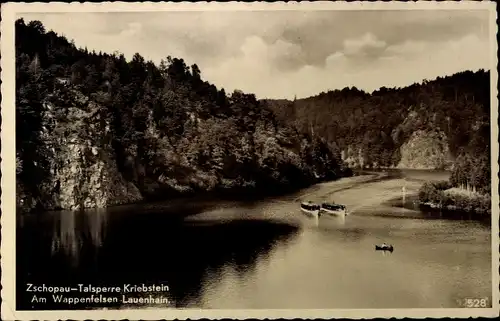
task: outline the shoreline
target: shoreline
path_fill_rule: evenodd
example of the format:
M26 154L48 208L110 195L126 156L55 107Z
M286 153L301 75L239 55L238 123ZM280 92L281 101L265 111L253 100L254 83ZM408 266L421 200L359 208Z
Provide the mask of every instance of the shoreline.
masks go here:
M278 202L297 202L305 200L335 200L347 206L351 213L360 212L359 215L386 216L433 218L445 218L484 221L492 215L480 215L468 213L458 209L445 209L433 208L428 204L420 203L418 194L425 181L401 175L399 171L368 171L364 170L347 177L341 177L334 180L324 181L304 187L282 189L278 192L267 193L253 189L240 189L227 192L215 191L203 193L190 193L166 199L152 200L148 199L131 203L119 204L101 208L89 208L81 210L45 210L35 211L18 216L27 218L40 213L83 212L92 213L105 212L114 213L121 212L125 215L141 212L145 214L160 215L167 215L175 220L184 218L211 209L229 206L245 206L265 201ZM403 216L391 212L390 208L405 210ZM401 186L406 186L405 204L403 200Z
M471 220L486 223L491 222L491 215L483 213L478 214L465 211L459 208L432 208L429 204L425 204L419 200L419 194L420 190L427 180L413 177L401 176L381 175L378 177L369 179L365 178L363 183L349 185L340 183L345 187L332 190L330 194L334 194L335 199L345 199L345 201L339 201L351 208L351 213L357 212L363 216L381 216L434 219ZM402 187L406 186L405 202L403 203ZM373 188L373 193L365 193L365 188ZM398 214L396 209L404 210ZM381 185L377 189L377 184ZM383 173L373 173L376 174L385 174Z
M65 209L61 208L49 209L34 209L26 211L21 208L17 207L15 212L21 216L30 216L39 213L62 212L83 212L102 211L132 208L140 206L144 207L169 204L173 207L180 205L190 207L197 207L205 204L217 202L223 202L250 203L268 200L277 199L284 197L296 196L302 192L307 191L316 186L323 184L337 183L343 180L367 175L358 175L354 174L350 176L339 177L331 180L324 180L310 184L305 184L298 186L292 186L290 185L270 187L263 190L256 187L240 187L229 189L222 188L209 191L192 191L184 193L180 192L166 191L167 197L148 197L137 201L127 202L101 207L97 207L78 209Z
M396 197L385 202L382 204L392 208L396 208L424 214L426 219L445 219L469 221L474 221L491 224L491 215L489 214L479 213L467 211L461 208L455 207L440 207L436 204L428 202L423 202L419 200L418 194L413 194L411 195L407 195L404 204L402 197Z
M420 188L415 203L421 208L428 211L437 211L447 213L454 213L474 217L481 220L487 219L491 219L492 213L491 195L487 193L482 193L466 189L456 187L451 185L450 181L442 181L440 182L425 182Z
M76 212L82 211L103 210L138 205L172 202L192 201L197 202L225 201L234 202L252 202L273 199L278 199L282 197L292 196L296 197L295 201L310 194L310 190L316 187L336 185L339 184L340 188L335 189L326 194L330 194L357 187L364 184L374 183L381 180L404 178L404 171L421 171L417 169L383 168L368 169L355 168L351 170L351 175L338 177L334 179L325 179L314 182L304 182L303 184L289 185L273 185L273 187L268 186L264 190L254 186L247 187L219 188L210 191L194 190L183 192L175 190L167 189L157 194L145 195L142 199L134 201L115 202L103 207L86 207L81 209L53 208L33 208L27 209L22 206L16 206L16 213L23 215L44 212L73 211ZM415 178L410 180L422 181L421 179ZM158 196L158 194L164 194L164 197Z

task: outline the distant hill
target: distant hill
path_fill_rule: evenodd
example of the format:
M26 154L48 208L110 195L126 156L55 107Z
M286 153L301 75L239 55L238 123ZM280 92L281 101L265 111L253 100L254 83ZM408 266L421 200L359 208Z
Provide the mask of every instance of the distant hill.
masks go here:
M476 72L467 71L402 88L382 88L370 94L354 88L331 91L304 99L288 100L264 100L283 124L294 125L303 133L324 137L329 144L334 144L341 150L343 159L352 167L376 168L389 167L441 169L453 169L452 181L456 184L469 184L490 190L490 76L489 71L480 70Z
M52 31L47 32L40 21L32 21L27 24L21 19L16 22L16 137L18 206L22 209L72 209L107 206L150 199L164 199L185 194L213 191L246 191L268 193L301 187L326 179L334 179L351 174L340 158L340 152L328 144L320 137L297 131L293 125L279 122L271 109L253 95L237 91L229 95L202 79L200 70L196 64L188 66L183 59L169 57L158 66L136 53L131 61L126 61L123 55L91 52L86 49L79 49L71 42Z

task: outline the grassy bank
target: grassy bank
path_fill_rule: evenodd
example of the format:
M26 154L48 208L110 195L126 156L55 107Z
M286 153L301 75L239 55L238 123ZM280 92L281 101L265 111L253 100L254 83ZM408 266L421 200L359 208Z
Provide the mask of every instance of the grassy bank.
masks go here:
M448 181L441 181L437 182L427 182L423 184L419 190L418 200L421 205L432 208L460 211L480 216L491 215L491 196L477 192L470 191L460 188L453 187Z

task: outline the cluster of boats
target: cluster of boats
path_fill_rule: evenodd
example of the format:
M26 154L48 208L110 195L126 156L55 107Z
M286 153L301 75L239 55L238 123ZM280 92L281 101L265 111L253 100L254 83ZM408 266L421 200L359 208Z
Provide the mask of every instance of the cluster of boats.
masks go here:
M318 217L324 214L336 216L343 215L343 216L347 215L347 209L345 205L338 204L334 203L328 203L326 202L319 204L308 201L301 203L301 208L302 212L312 216Z
M347 209L345 205L333 203L329 203L325 202L320 204L308 201L301 203L301 209L306 215L318 218L322 215L325 214L333 216L344 216L348 214ZM394 249L393 245L384 243L379 245L375 245L375 251L381 251L385 252L387 251L393 253Z

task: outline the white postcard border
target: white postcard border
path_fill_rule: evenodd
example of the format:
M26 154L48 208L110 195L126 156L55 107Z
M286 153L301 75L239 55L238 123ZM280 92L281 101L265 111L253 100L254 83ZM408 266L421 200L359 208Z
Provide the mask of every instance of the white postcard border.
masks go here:
M435 2L429 1L407 2L322 2L282 2L266 3L262 2L246 3L239 2L221 3L211 2L183 3L161 3L143 2L131 3L117 2L87 3L10 3L2 4L1 39L1 69L2 118L1 137L2 147L1 154L2 186L1 205L2 212L1 223L2 241L1 245L2 289L2 319L11 320L44 319L48 320L63 319L142 319L146 320L161 319L196 319L203 318L214 319L229 318L238 319L255 318L259 319L270 318L350 318L354 319L369 318L410 317L414 318L439 317L493 317L499 315L499 238L498 147L497 52L496 3L468 1L462 2ZM23 12L119 12L174 11L294 10L460 10L481 9L490 11L490 39L492 47L490 64L491 86L492 203L494 204L492 211L492 309L361 309L357 310L331 309L309 310L310 309L234 310L170 309L142 310L15 311L15 233L16 229L15 208L15 70L14 30L15 14Z

